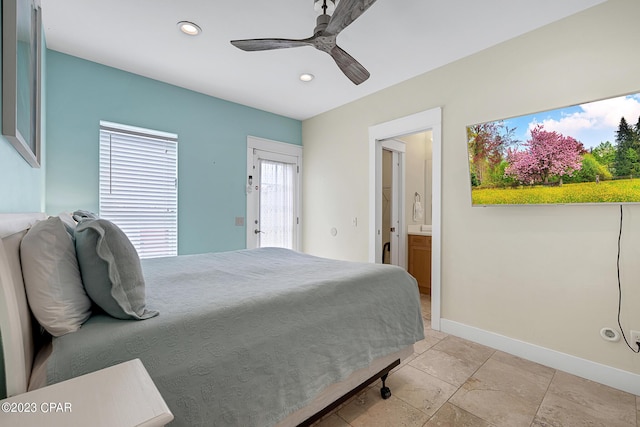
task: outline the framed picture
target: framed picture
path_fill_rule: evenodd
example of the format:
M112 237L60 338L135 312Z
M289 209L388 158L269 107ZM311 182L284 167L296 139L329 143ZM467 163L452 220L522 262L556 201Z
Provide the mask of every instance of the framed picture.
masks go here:
M32 167L40 167L41 58L41 12L39 0L2 0L2 133Z
M629 94L522 116L467 126L468 152L472 206L534 205L607 204L640 203L640 92Z

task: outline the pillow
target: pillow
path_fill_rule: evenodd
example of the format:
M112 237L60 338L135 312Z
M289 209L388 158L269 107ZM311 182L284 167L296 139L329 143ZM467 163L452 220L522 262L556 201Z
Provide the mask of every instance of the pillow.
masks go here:
M75 242L77 256L83 282L87 293L92 300L109 315L119 319L130 319L141 320L156 316L159 312L147 310L145 306L145 285L139 258L135 248L121 229L111 222L103 219L85 219L78 224L75 231Z
M74 236L74 232L77 225L77 222L70 213L66 212L62 212L57 215L61 220L67 231L70 235L72 237Z
M53 336L60 336L77 330L91 315L91 302L83 287L72 239L59 217L52 217L38 222L26 233L21 242L20 253L24 283L29 305L37 321Z
M78 210L73 212L72 217L74 221L78 223L88 219L96 219L100 218L94 213L89 211L83 210Z

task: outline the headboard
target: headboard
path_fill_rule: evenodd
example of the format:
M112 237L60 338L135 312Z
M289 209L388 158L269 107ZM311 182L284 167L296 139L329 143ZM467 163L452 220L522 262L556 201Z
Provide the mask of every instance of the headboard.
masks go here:
M26 392L34 358L34 344L32 332L31 313L27 303L20 262L20 242L26 232L35 222L46 218L45 213L29 213L25 214L0 214L0 333L4 358L4 367L7 397Z

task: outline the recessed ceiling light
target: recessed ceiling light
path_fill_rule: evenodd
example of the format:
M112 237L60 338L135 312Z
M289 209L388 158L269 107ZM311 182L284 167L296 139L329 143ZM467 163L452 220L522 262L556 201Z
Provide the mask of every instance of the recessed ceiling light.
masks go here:
M314 79L314 75L309 73L304 73L299 76L300 80L304 82L309 82L313 80Z
M191 22L187 21L181 21L177 24L179 28L183 33L184 33L191 36L195 36L202 32L201 28L197 25Z

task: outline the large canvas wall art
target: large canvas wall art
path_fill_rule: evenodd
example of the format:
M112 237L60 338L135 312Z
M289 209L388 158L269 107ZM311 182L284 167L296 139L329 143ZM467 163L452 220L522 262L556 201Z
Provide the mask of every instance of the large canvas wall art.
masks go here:
M467 137L472 205L476 206L507 205L630 203L640 203L640 92L528 115L467 126Z

